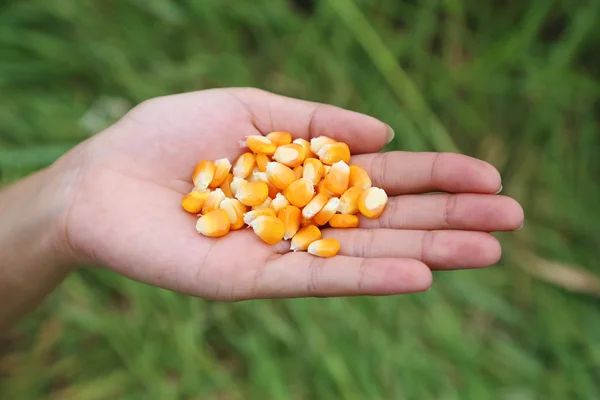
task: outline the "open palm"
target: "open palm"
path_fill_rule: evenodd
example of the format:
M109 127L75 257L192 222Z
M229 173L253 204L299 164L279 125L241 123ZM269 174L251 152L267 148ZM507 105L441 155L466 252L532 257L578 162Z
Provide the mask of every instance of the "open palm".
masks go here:
M507 197L494 195L501 187L499 173L487 163L458 154L393 152L377 153L388 141L389 127L373 118L334 107L292 99L253 89L217 89L155 99L138 106L115 125L75 149L66 158L79 164L76 191L66 224L69 243L78 261L109 268L133 279L185 293L220 300L280 297L396 294L426 290L431 284L431 270L480 267L495 264L501 255L500 244L487 232L516 229L522 224L523 212L518 203ZM198 160L228 157L232 161L242 152L238 143L248 135L265 134L277 130L289 131L296 137L308 138L325 135L348 143L354 156L351 162L363 166L373 179L373 184L386 190L390 198L384 214L377 220L362 219L358 229L344 230L326 229L322 235L337 237L341 243L340 255L327 259L318 258L303 252L291 253L285 241L275 246L266 245L249 229L240 230L218 239L203 237L195 231L195 217L181 210L180 199L192 189L190 174ZM449 194L422 194L436 191Z

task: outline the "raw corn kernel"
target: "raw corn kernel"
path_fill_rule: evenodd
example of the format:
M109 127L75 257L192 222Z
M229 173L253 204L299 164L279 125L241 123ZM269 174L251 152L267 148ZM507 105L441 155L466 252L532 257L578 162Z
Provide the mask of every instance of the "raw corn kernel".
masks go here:
M382 213L387 203L388 197L384 190L376 187L371 187L364 191L360 196L358 204L360 213L366 217L371 218L375 218L379 217Z
M278 162L291 168L294 168L302 164L305 158L304 152L304 148L299 144L291 143L283 146L279 146L273 155L273 160Z
M271 216L260 216L253 220L250 224L256 234L265 242L272 245L276 244L282 240L284 236L285 232L285 227L283 222L279 218Z
M235 197L244 205L253 207L263 204L268 197L268 187L265 182L259 181L251 182L243 181L235 193Z
M267 168L266 172L269 182L279 190L283 190L293 182L296 180L294 171L286 166L277 162L270 162L267 164Z
M350 150L347 144L341 142L332 143L323 145L317 154L319 158L324 164L328 165L332 165L339 161L343 161L346 163L350 163Z
M281 131L276 131L268 134L265 136L269 139L276 145L279 146L286 145L292 143L292 136L289 132Z
M202 189L208 188L209 185L213 179L215 172L215 166L213 162L209 160L204 160L197 164L193 172L192 176L192 180L195 186L196 187Z
M305 218L302 216L301 215L300 227L303 228L309 225L316 225L312 220L312 219Z
M340 244L338 240L333 238L325 238L313 242L309 245L308 249L308 253L317 256L325 258L334 256L338 253L340 248Z
M295 143L300 145L304 148L305 152L305 159L308 158L316 158L317 156L312 151L310 142L304 139L300 138L293 140L292 144L293 143Z
M325 136L318 136L320 137L313 138L311 139L310 144L311 151L315 154L319 154L318 153L324 145L336 143L336 140L333 139Z
M260 135L252 135L247 137L245 144L253 153L258 154L272 155L275 151L277 149L277 145L268 138L264 136Z
M328 223L329 221L336 212L338 208L340 203L340 199L335 197L331 197L321 211L315 215L312 219L313 223L314 223L318 226L322 226Z
M256 206L253 206L252 209L270 208L270 207L272 200L270 197L267 197L265 201L261 204Z
M290 246L290 250L295 251L306 251L311 243L317 240L321 239L321 232L317 226L313 225L309 225L299 230L292 238Z
M234 176L240 178L247 178L252 172L255 165L255 156L251 153L243 153L236 161L233 167L233 172L232 170Z
M269 157L267 155L263 154L257 154L255 158L256 160L256 164L260 172L266 172L266 169L267 163L271 161Z
M359 221L357 215L339 214L334 214L329 221L329 225L334 228L354 228L358 226Z
M314 158L308 158L304 160L303 169L303 173L302 177L311 180L314 186L317 186L320 182L324 171L323 167L323 163L318 159Z
M223 191L217 188L213 191L209 193L203 205L201 212L202 214L206 214L214 210L219 208L220 204L226 197Z
M277 213L282 209L290 204L286 197L282 194L278 192L276 196L275 196L271 202L270 207Z
M211 211L199 218L196 224L196 230L201 234L210 237L221 237L227 234L230 230L230 220L226 211L221 209L216 209Z
M329 191L337 195L341 195L347 190L349 181L349 173L350 167L343 161L339 161L333 164L328 174L324 178L325 182L324 187Z
M365 190L371 187L372 183L370 178L365 170L361 167L356 165L351 165L349 173L349 187L358 187Z
M322 193L327 195L330 197L335 197L336 195L325 188L325 180L323 179L317 186L317 193Z
M278 213L278 218L284 223L285 229L284 240L288 240L295 236L300 228L301 218L301 213L300 209L294 206L288 205L282 208Z
M296 180L302 178L303 176L303 167L304 166L300 165L296 167L292 170L294 171Z
M328 174L331 168L331 166L329 165L324 165L323 168L323 174L324 176Z
M260 216L273 216L273 217L277 216L277 215L273 209L269 208L261 208L259 209L254 209L245 213L243 217L243 220L245 224L250 225L250 223Z
M209 185L210 188L217 188L223 183L230 171L232 166L230 162L227 158L217 159L214 163L215 167L215 172L212 180Z
M303 207L309 203L315 195L315 191L311 181L304 178L302 178L291 183L284 191L285 196L292 205L299 207Z
M242 178L234 177L233 176L232 182L230 186L231 191L234 197L241 186L246 184L248 182Z
M362 193L363 193L363 189L356 187L350 187L340 198L340 204L337 211L343 214L357 214L359 211L358 205L359 199Z
M202 191L195 189L189 193L185 195L182 199L181 204L184 210L190 213L195 214L200 213L204 204L206 199L210 192L206 190L207 191Z
M326 194L319 193L303 208L302 213L303 217L308 219L312 218L319 213L328 202L329 198Z
M266 172L258 172L254 171L251 177L250 181L262 181L266 183L268 187L269 193L268 197L272 199L274 199L281 191L278 189L269 181L268 176Z
M227 198L234 198L234 196L231 189L231 184L233 180L233 174L229 172L223 182L219 187L224 193Z
M245 206L236 199L227 198L222 201L219 208L225 210L230 220L230 230L236 230L241 229L244 225L244 215L247 211Z

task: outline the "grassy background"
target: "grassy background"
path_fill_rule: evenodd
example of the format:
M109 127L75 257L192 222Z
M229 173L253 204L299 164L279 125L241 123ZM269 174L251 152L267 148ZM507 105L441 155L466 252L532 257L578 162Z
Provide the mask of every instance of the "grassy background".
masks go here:
M110 124L134 104L153 96L220 86L250 85L296 97L331 103L373 115L389 123L398 134L390 149L458 151L493 162L502 172L505 193L521 201L527 214L524 230L499 236L506 247L501 265L486 270L436 273L432 291L407 297L274 301L221 304L189 298L126 280L106 271L84 270L72 275L38 311L23 321L10 339L0 343L0 397L4 399L313 399L600 399L600 209L600 54L600 1L354 0L293 1L289 0L52 0L2 1L0 7L0 178L5 184L52 162L67 149Z

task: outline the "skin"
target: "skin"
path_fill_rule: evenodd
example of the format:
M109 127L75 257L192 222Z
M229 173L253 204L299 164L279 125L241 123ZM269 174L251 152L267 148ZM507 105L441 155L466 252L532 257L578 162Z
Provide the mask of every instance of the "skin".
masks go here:
M128 278L191 295L224 301L271 298L401 294L428 290L432 282L432 269L478 268L496 264L501 256L501 245L489 232L519 229L523 222L523 210L514 199L494 194L502 188L499 172L486 162L458 154L393 152L377 153L390 139L391 128L374 118L335 107L288 98L255 89L217 89L158 98L142 103L111 127L75 147L52 166L0 191L0 316L0 328L5 329L44 298L69 273L80 265L107 268ZM317 258L303 252L290 253L288 242L270 246L260 241L249 228L216 240L197 235L194 217L181 210L180 198L191 190L191 172L199 160L228 157L232 162L241 152L239 144L247 135L266 134L272 131L287 131L306 140L323 134L348 143L353 155L352 162L366 168L375 186L383 188L390 196L387 208L378 220L361 219L358 230L328 229L322 235L341 240L340 255L330 258Z

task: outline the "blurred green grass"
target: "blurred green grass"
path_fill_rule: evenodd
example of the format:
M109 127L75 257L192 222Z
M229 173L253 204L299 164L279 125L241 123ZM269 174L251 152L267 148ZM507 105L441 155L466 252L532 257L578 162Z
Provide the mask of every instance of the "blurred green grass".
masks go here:
M527 219L523 231L499 235L506 249L500 266L484 270L436 273L432 291L405 297L290 300L222 304L189 298L126 280L105 271L83 270L75 274L0 347L0 397L8 399L246 399L344 398L349 399L592 399L600 397L600 319L597 280L600 273L600 184L600 57L597 50L600 39L600 1L480 1L254 0L145 0L33 0L9 2L0 7L0 178L5 184L52 162L67 149L110 124L134 104L154 96L221 86L255 86L290 96L330 103L376 116L390 124L398 134L388 149L458 151L490 161L501 170L505 193L518 199L525 207Z

